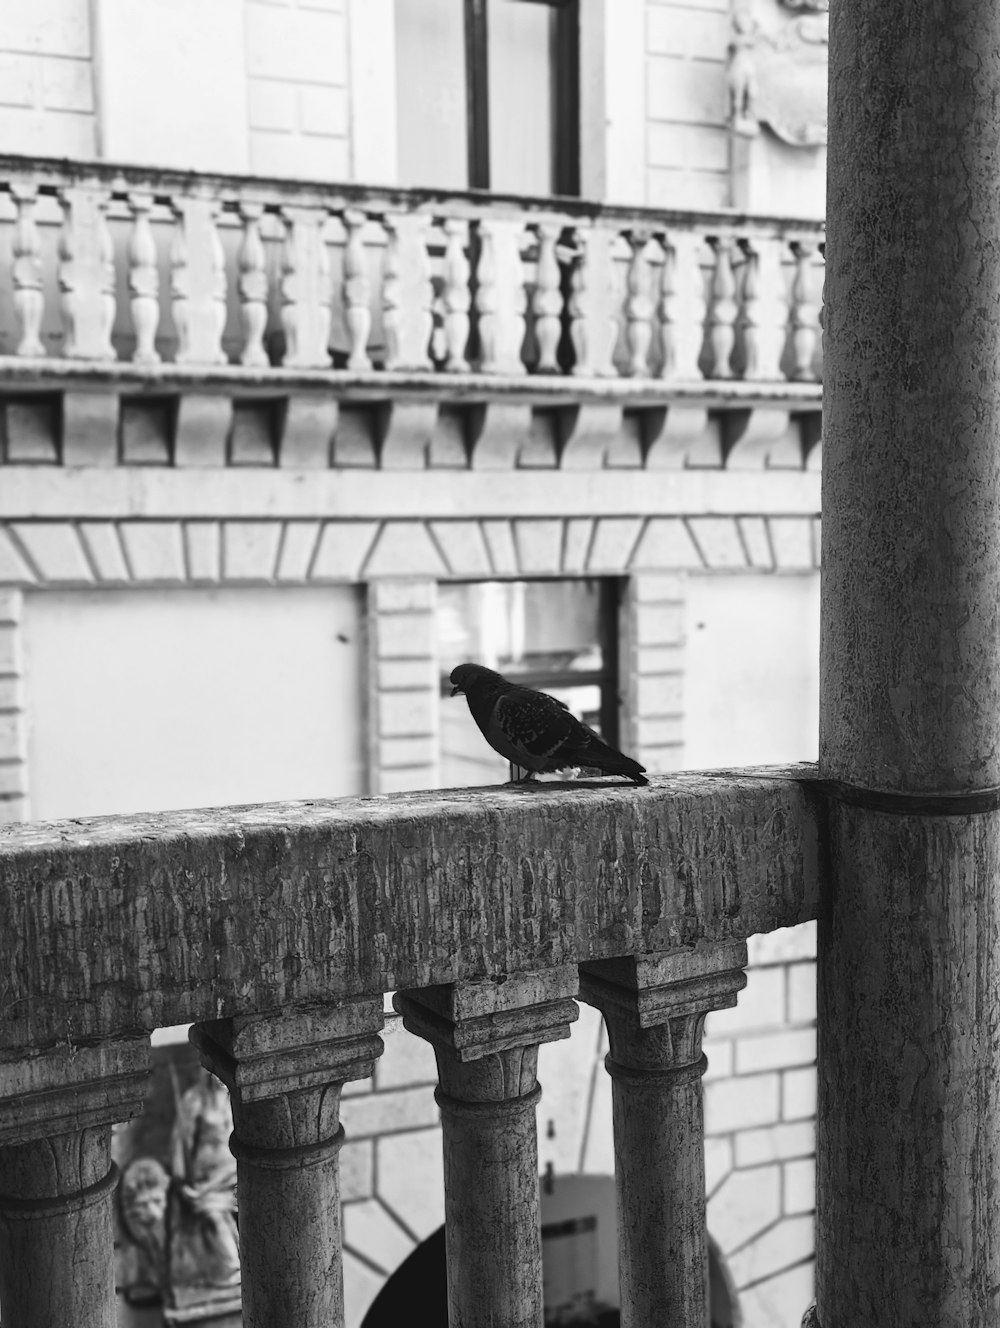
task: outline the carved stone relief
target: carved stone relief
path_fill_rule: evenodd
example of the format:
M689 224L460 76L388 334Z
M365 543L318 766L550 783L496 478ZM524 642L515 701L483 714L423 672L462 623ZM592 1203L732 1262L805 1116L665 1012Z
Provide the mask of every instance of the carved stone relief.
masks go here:
M727 71L730 125L734 132L749 137L758 135L764 125L783 141L793 146L812 147L825 144L827 137L828 0L740 0L733 12Z

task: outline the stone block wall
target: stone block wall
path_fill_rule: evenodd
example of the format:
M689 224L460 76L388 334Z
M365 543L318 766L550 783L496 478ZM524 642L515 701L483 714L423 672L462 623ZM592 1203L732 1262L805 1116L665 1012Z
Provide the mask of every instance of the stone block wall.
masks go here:
M12 3L4 6L0 40L0 151L90 159L96 155L97 141L92 62L93 58L88 0L47 0L43 3Z
M20 821L28 816L27 787L27 741L23 689L24 667L20 626L22 611L22 591L11 587L0 587L0 822Z
M268 176L289 176L321 181L350 179L346 0L245 0L245 27L250 168L253 173Z
M727 125L726 62L730 23L730 0L647 0L645 17L646 121L646 202L653 207L715 208L731 205L730 134Z

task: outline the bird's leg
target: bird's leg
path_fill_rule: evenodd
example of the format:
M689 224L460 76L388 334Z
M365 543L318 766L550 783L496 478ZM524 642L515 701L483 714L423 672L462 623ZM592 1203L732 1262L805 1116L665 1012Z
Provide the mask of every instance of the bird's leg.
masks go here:
M509 770L510 782L517 784L525 784L532 781L534 777L534 772L513 762L509 762Z

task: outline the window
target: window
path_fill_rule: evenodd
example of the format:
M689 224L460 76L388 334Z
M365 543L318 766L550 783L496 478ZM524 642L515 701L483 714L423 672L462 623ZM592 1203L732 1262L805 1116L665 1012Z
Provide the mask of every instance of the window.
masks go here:
M407 186L451 189L480 188L502 193L578 195L579 191L579 0L396 0L397 100L400 183Z
M465 696L451 697L450 670L466 660L483 664L524 685L550 692L615 747L619 744L617 635L619 582L608 579L559 580L461 583L440 585L438 600L438 657L441 667L441 783L450 787L507 781L508 763L489 748L469 714Z

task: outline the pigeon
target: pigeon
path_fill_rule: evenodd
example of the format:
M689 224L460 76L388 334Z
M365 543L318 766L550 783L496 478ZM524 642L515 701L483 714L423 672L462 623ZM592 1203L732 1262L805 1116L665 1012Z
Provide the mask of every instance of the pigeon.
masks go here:
M526 783L535 773L556 771L570 767L592 767L608 774L619 774L640 785L648 784L642 765L605 743L595 732L572 715L564 703L545 693L512 683L497 672L473 663L463 663L451 671L452 695L465 693L472 716L489 744L511 763L511 779ZM515 776L515 768L526 773L522 776Z

